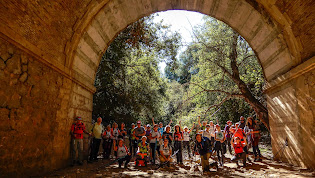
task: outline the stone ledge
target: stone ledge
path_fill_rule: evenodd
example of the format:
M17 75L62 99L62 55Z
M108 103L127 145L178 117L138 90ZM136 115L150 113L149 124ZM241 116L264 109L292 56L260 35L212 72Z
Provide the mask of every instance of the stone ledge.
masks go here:
M265 87L264 88L264 93L270 93L281 86L302 75L314 69L315 69L315 56L313 56L313 57L299 65L292 69L286 73L276 78L270 82L267 82Z

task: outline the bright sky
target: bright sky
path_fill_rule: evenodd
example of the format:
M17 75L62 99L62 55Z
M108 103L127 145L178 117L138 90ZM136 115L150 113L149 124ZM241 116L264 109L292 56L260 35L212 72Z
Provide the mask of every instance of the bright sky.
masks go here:
M160 16L155 17L155 21L159 21L163 19L163 23L171 25L171 30L179 32L182 36L182 42L184 43L188 43L192 41L192 27L202 23L202 19L204 15L200 13L190 11L178 10L170 10L172 11L168 11L156 13ZM166 65L165 63L161 63L159 64L160 70L163 74L164 73L164 69Z

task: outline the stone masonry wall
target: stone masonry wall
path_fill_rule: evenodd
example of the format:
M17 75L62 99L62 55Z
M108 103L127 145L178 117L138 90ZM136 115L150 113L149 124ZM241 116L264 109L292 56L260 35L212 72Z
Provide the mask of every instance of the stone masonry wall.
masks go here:
M315 68L295 78L278 88L268 93L268 107L271 131L273 152L276 159L291 163L292 164L315 169L315 126ZM288 142L288 146L284 146L286 141ZM315 58L311 60L315 61Z
M88 108L91 101L79 95L90 95L86 93L82 94L84 90L78 91L80 87L76 86L72 81L64 77L59 73L47 66L37 60L11 44L0 38L0 177L5 176L11 177L28 176L40 175L43 173L66 166L69 162L70 154L70 128L75 116L80 115L86 120L91 120L91 107ZM73 89L79 92L72 92Z

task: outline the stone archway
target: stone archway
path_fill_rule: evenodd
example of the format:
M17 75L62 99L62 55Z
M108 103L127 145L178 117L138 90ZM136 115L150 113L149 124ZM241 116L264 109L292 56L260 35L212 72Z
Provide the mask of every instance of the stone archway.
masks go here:
M272 13L278 13L271 4L263 3L261 5L244 1L177 1L142 1L142 3L132 3L123 1L110 1L101 7L97 13L90 19L90 23L84 28L81 28L80 35L73 37L72 50L68 52L67 63L72 70L87 82L92 84L101 56L115 36L129 24L145 16L155 12L176 9L180 9L200 12L223 21L241 34L248 42L256 53L263 68L266 79L269 84L267 89L269 109L271 111L270 116L272 124L271 129L273 140L273 145L274 153L277 153L283 146L286 140L292 143L285 156L281 155L282 159L286 160L291 163L299 165L305 165L301 158L303 151L297 146L299 138L295 137L300 133L298 126L297 119L289 119L280 121L282 117L297 117L298 109L279 116L282 112L286 112L290 107L298 108L298 103L292 104L297 99L292 96L296 89L294 87L289 89L284 84L285 91L280 90L282 100L279 105L278 96L274 95L273 85L277 78L288 71L292 68L301 63L301 57L297 50L299 44L295 38L290 38L292 31L287 27L289 23L284 18L284 14L269 14L267 11L273 9ZM286 122L289 122L285 127L277 128ZM282 107L281 102L286 102L284 109ZM276 19L272 18L276 15Z
M314 168L315 125L315 56L314 4L312 0L297 1L231 0L126 0L38 1L30 1L9 0L0 3L0 80L0 133L1 137L0 148L0 171L7 175L34 175L49 171L66 166L70 156L69 151L69 129L74 117L78 115L82 116L88 125L92 115L92 98L95 91L94 82L95 75L101 56L115 36L128 25L140 18L155 12L176 9L195 11L209 15L225 22L237 31L247 40L258 56L268 82L265 92L267 96L272 138L273 152L279 152L287 139L289 144L277 158L298 165Z

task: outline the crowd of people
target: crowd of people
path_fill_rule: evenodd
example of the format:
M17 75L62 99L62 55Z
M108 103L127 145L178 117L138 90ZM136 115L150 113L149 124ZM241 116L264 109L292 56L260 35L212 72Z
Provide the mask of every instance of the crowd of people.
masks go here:
M138 121L127 130L124 123L120 123L120 127L115 122L111 125L107 125L106 128L102 125L102 118L97 118L97 122L92 125L91 129L86 129L81 117L76 118L76 122L72 124L71 130L72 138L72 164L79 163L81 166L83 158L82 154L83 148L83 134L85 133L93 137L90 146L90 155L88 161L90 163L97 161L99 153L99 149L102 142L103 159L116 158L120 168L124 163L124 168L128 168L128 164L131 160L135 161L136 166L140 165L147 166L147 164L155 165L159 159L160 166L169 166L173 162L183 166L183 149L187 154L187 158L191 159L195 155L200 155L201 163L204 172L210 171L210 167L214 165L224 167L225 155L228 151L232 156L231 161L236 163L238 167L240 159L243 163L244 168L247 161L252 161L249 157L249 149L252 147L254 155L254 161L261 161L261 157L260 150L258 146L260 137L260 122L250 117L246 119L240 116L240 121L233 124L232 121L227 121L225 126L221 126L211 121L208 124L207 121L200 122L200 115L197 124L193 124L192 129L186 126L182 127L181 121L172 128L172 120L164 127L162 121L157 125L152 117L152 124L142 125L141 121ZM213 160L211 165L209 161L210 157Z

